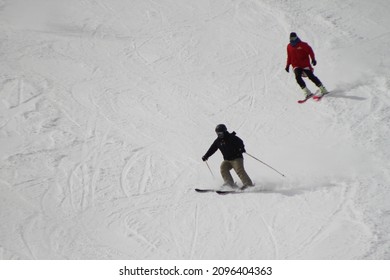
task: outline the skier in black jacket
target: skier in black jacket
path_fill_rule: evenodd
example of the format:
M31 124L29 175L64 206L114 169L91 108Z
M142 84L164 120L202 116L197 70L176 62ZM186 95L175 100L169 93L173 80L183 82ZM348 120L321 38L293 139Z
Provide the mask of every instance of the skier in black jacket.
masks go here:
M247 174L244 168L243 159L243 153L245 153L245 149L243 141L238 137L237 137L235 132L229 133L225 125L223 124L218 124L215 130L218 136L204 156L202 158L203 161L207 161L209 157L213 155L219 148L223 156L224 160L221 164L220 169L221 174L224 181L224 185L227 185L232 187L236 186L230 173L231 168L232 170L233 168L241 180L243 184L243 188L245 188L253 185L252 181Z

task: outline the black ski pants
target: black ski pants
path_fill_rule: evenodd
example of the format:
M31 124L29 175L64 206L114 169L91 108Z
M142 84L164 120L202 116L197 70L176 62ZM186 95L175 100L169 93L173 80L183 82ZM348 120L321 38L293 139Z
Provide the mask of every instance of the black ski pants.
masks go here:
M299 68L295 68L294 71L296 80L299 85L302 89L306 87L306 85L302 77L302 74L305 73L308 78L318 87L322 85L321 81L315 76L311 70L307 69Z

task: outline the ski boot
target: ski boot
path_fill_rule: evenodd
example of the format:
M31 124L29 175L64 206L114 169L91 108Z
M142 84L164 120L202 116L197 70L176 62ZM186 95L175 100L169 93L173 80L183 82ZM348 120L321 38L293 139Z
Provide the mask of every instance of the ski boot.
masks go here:
M328 92L328 91L322 84L319 88L322 95L329 93Z
M244 190L250 187L254 187L255 185L252 183L248 184L245 184L239 189Z
M311 92L307 87L305 87L302 89L306 99L310 98L313 94Z
M326 88L323 85L319 86L320 91L312 98L317 101L321 100L321 99L323 96L324 95L328 93L329 93Z
M220 190L222 191L226 191L235 190L239 189L239 186L234 182L226 182L221 186Z

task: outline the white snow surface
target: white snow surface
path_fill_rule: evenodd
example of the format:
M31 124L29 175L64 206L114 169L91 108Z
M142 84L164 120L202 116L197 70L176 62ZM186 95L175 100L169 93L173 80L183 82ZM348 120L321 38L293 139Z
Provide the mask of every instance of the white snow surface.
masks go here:
M390 95L390 31L390 2L386 0L295 0L82 0L0 0L0 259L268 259L272 260L311 259L390 259ZM214 193L196 193L193 188L217 188L223 183L218 169L223 157L218 151L207 161L215 178L201 158L215 139L214 127L221 122L245 141L246 151L285 174L285 178L256 160L245 155L245 167L256 185L250 193L221 196ZM303 96L292 74L284 72L289 34L292 30L313 47L318 63L314 71L331 93L319 102L311 100L302 105L295 102ZM308 87L314 92L317 87L306 79Z

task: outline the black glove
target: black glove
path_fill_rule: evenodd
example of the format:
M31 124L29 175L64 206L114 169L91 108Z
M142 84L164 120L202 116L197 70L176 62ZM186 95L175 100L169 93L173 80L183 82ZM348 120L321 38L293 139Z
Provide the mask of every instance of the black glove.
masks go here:
M246 152L245 148L239 148L239 152L242 153L246 153Z
M203 156L202 159L203 161L207 161L208 159L208 157L207 156Z
M287 71L285 72L289 72L289 66L286 66L285 70Z
M315 66L316 66L317 63L316 60L312 60L312 65Z

